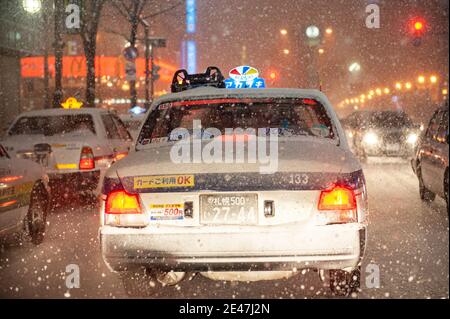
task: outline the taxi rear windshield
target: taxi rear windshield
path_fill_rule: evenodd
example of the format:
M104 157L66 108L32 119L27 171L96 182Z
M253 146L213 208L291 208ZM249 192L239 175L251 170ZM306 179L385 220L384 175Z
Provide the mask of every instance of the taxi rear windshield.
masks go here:
M160 104L151 114L144 125L139 138L139 144L145 144L149 142L166 141L170 140L170 133L177 128L182 128L192 131L194 121L200 121L202 129L215 128L220 130L223 135L226 129L271 129L278 128L279 137L306 136L333 139L335 134L331 120L322 104L315 100L306 99L220 99L214 100L184 101Z
M78 115L50 116L33 116L20 118L10 130L8 134L11 135L40 135L53 136L53 135L82 133L95 134L94 122L91 115L87 114L80 114Z

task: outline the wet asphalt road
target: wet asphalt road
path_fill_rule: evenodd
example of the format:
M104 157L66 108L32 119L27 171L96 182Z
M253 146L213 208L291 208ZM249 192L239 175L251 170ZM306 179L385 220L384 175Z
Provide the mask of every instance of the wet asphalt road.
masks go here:
M382 162L373 160L364 167L369 190L370 219L369 240L363 266L362 290L357 298L449 298L449 227L445 203L441 198L430 205L423 204L418 197L418 183L407 162ZM37 247L29 243L17 244L13 238L8 238L0 251L0 298L127 298L126 294L119 276L109 271L102 261L97 235L99 219L95 203L73 201L61 207L50 215L47 235L44 243ZM157 298L333 298L328 289L320 281L315 271L305 271L294 277L284 280L247 283L215 282L198 275L189 281L183 281L178 287L160 288L153 295ZM67 290L65 283L65 271L68 264L77 264L80 268L80 288ZM366 288L364 272L368 263L380 267L380 289Z

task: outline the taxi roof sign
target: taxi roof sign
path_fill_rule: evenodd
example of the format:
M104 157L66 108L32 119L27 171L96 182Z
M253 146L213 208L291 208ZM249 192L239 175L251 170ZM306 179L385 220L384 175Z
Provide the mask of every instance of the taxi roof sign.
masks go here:
M65 109L79 109L83 106L83 102L79 101L74 97L69 97L65 102L61 103L61 106Z
M230 78L225 80L226 87L227 89L250 88L265 88L265 80L259 77L259 73L257 69L253 67L249 66L240 66L231 70L229 73Z

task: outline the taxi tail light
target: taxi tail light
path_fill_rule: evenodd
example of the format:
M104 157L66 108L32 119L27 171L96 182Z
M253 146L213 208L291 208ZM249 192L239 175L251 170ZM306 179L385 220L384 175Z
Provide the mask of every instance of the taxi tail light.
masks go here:
M336 186L331 189L322 191L320 197L318 207L321 217L325 222L327 224L354 223L358 221L356 195L354 190L350 188L342 186Z
M117 190L119 191L114 191L109 194L106 199L105 208L105 214L112 214L116 215L127 214L141 214L142 212L138 194L130 194L123 190Z
M81 153L79 165L79 169L82 170L91 170L95 168L95 161L93 152L91 148L89 147L83 147Z

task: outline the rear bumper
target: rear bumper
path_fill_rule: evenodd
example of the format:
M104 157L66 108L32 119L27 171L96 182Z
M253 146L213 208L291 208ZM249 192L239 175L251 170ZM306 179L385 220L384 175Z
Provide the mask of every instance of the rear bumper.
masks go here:
M112 271L121 271L141 267L165 270L202 272L207 271L275 271L301 269L353 269L359 265L364 253L366 242L366 226L358 224L347 225L317 226L260 226L253 228L228 229L224 228L211 229L170 227L149 228L141 229L102 227L100 231L101 248L104 261Z
M52 192L57 193L66 190L66 188L71 191L91 191L95 190L98 186L100 182L101 173L99 169L95 171L78 172L68 173L52 173L48 175L50 179L49 184L52 190Z

